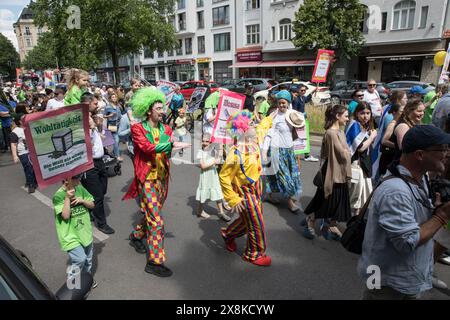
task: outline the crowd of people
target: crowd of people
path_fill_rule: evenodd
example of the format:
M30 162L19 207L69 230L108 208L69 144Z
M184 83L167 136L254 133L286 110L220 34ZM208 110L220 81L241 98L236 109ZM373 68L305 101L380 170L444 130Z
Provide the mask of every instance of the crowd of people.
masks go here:
M382 269L381 290L364 292L365 299L404 299L415 298L433 285L443 288L446 284L433 275L433 263L438 260L450 265L450 259L445 253L450 247L450 232L440 227L447 225L450 218L450 205L431 192L434 183L450 178L450 154L448 150L450 126L450 95L448 85L440 85L434 91L426 92L420 87L413 87L409 92L394 91L385 104L376 90L376 80L369 80L367 90L356 90L349 105L331 105L326 110L319 171L311 182L317 187L314 197L303 211L301 204L302 185L300 157L293 152L297 129L304 127L307 116L305 106L312 100L305 86L291 87L289 91L282 88L265 99L253 99L253 86L246 85L244 110L229 117L227 129L235 143L230 146L210 142L221 90L205 96L202 121L202 148L195 157L201 172L196 196L199 218L207 219L211 216L205 209L205 202L216 202L219 218L231 224L219 231L229 252L237 250L235 239L247 235L247 241L242 260L260 266L270 266L272 261L268 254L262 201L266 201L276 206L283 200L294 215L302 212L307 216L301 221L303 237L311 240L317 237L316 221L320 221L320 233L325 239L339 241L342 237L342 224L364 212L369 202L366 234L358 270L362 278L367 279L367 266L378 265ZM167 109L165 95L155 87L146 87L138 80L131 80L131 90L126 94L122 88L90 86L88 72L72 68L66 76L67 92L60 87L53 91L38 86L35 93L7 86L0 110L2 128L0 146L5 153L11 147L14 161L22 163L29 192L33 193L37 185L29 158L22 122L26 114L51 110L79 103L89 104L90 128L94 167L81 175L65 181L54 198L57 232L63 250L68 252L72 265L90 272L92 264L92 229L89 224L80 229L67 225L76 216L90 217L101 232L112 234L115 230L107 224L103 201L107 192L108 178L104 161L105 152L123 162L119 141L125 142L134 165L134 178L124 199L139 199L142 220L129 234L130 245L139 253L150 253L144 271L162 277L168 277L173 273L165 264L163 205L168 195L171 155L191 147L186 141L186 102L177 88ZM306 161L320 161L310 155L306 155ZM232 211L239 215L232 221Z

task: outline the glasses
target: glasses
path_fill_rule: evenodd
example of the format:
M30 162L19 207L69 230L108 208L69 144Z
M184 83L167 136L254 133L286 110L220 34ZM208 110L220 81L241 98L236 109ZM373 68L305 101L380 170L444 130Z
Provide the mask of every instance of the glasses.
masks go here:
M364 97L364 94L359 94L361 95L357 95L357 97L362 98L360 97Z
M369 84L368 87L376 87L376 84Z
M300 92L306 92L306 90L300 90Z

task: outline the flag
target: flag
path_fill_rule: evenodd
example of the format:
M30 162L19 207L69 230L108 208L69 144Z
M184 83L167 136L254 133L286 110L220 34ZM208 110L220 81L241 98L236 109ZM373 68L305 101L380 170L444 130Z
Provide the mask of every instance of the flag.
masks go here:
M365 139L369 137L367 132L363 132L361 128L361 126L359 122L355 120L352 120L346 131L346 135L347 143L351 151L352 158L354 154L357 150L359 146L363 143Z
M389 105L385 107L384 111L380 120L380 127L375 141L374 146L371 157L372 165L372 179L377 180L378 176L379 162L380 162L381 154L381 144L385 133L384 122L386 116L391 108L391 107L390 103Z

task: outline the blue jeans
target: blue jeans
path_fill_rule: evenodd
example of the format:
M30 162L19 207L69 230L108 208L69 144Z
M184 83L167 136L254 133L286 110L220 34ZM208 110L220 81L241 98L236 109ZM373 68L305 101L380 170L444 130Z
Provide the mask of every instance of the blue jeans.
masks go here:
M113 148L113 152L115 157L119 157L120 156L120 152L119 145L120 138L118 134L119 133L112 133L113 139L114 137L114 143L115 141Z
M81 246L81 245L67 252L69 256L71 263L71 273L76 273L77 268L80 272L84 270L85 271L91 273L92 268L93 250L93 242L89 246L85 247Z
M27 154L19 155L19 157L21 164L22 164L26 179L26 185L29 186L33 187L37 187L37 183L34 171L30 160L28 152Z

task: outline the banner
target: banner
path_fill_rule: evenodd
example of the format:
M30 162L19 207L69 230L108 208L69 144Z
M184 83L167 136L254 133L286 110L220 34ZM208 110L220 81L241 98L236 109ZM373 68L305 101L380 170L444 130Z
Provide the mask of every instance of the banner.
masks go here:
M188 105L188 109L187 112L190 113L194 113L200 106L203 100L208 89L207 87L197 87L193 93L191 97L191 99Z
M166 105L164 109L164 112L168 112L167 111L171 103L172 98L174 94L175 89L177 86L177 84L168 81L162 80L161 80L157 82L157 89L158 89L164 93L166 98Z
M52 184L61 183L62 180L84 172L93 168L92 149L89 130L89 114L88 105L79 104L49 111L30 114L25 116L24 120L24 129L29 150L39 188L44 188Z
M227 131L226 127L228 119L235 113L242 110L244 105L245 100L245 96L240 94L228 91L222 91L221 89L217 115L219 115L216 119L214 124L211 142L215 143L232 144L233 140Z
M296 155L305 154L309 154L310 152L310 139L309 122L306 118L305 122L305 126L302 128L297 129L297 134L298 138L294 142L294 151Z
M320 49L318 52L312 79L311 82L316 83L322 83L326 82L327 77L331 64L331 63L334 58L334 51L330 50L326 50Z
M450 69L449 71L450 63L450 43L449 45L446 57L441 74L440 78L439 79L438 84L442 84L447 83L450 81Z
M22 82L22 69L20 68L16 68L16 87L22 87L23 83Z
M45 88L49 88L55 91L56 85L54 77L54 72L50 70L44 72Z

